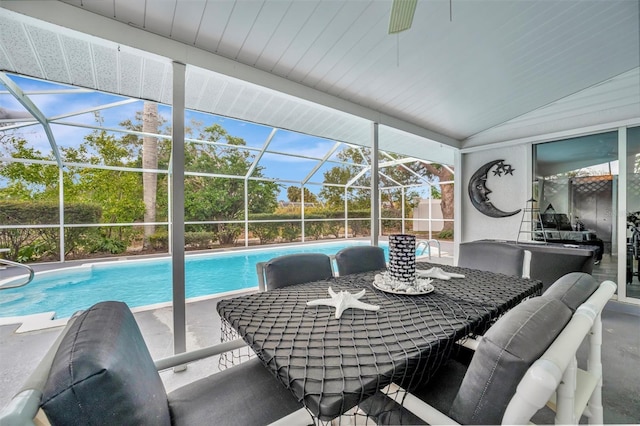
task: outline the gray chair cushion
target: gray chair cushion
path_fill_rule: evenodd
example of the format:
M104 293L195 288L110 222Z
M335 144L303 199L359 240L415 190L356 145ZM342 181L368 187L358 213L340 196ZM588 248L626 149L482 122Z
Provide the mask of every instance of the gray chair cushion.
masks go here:
M500 424L506 408L526 370L542 355L570 320L572 312L565 304L554 298L536 297L523 302L502 316L484 335L468 368L449 413L450 417L463 424Z
M561 301L574 312L583 303L596 291L599 286L598 281L592 276L586 273L578 272L574 272L565 275L556 281L544 292L543 296L557 299Z
M338 269L338 273L342 276L356 273L386 269L386 262L383 249L375 246L354 246L345 248L336 253L336 262Z
M577 248L550 245L548 244L542 245L530 244L521 246L531 252L530 275L531 279L543 281L543 291L545 290L558 279L571 272L580 272L591 273L593 269L594 259L594 251L585 247Z
M524 253L524 249L520 247L506 243L486 241L475 241L460 244L459 249L458 266L504 274L505 275L521 277L523 272Z
M302 403L298 402L290 391L283 386L261 363L259 359L255 358L197 381L169 393L168 398L173 425L266 425L303 407Z
M333 272L329 256L319 253L300 253L298 254L286 255L271 260L265 264L266 289L271 290L296 284L317 281L332 278Z
M103 302L95 305L81 314L67 331L54 358L46 385L43 392L41 405L52 425L90 425L95 424L170 425L170 415L164 387L135 320L129 308L122 302Z

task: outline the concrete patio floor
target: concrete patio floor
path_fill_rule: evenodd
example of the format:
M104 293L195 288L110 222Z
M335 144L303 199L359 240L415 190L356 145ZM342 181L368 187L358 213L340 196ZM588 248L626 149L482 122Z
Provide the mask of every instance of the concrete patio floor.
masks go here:
M604 418L606 424L640 424L640 327L640 307L610 300L603 314L603 344L604 386L603 390ZM0 407L4 407L15 393L61 331L62 327L16 334L17 324L0 326ZM216 311L216 305L220 297L187 304L187 349L194 349L220 342L220 319ZM156 359L171 355L173 350L172 331L172 309L168 307L136 312L135 316L152 355ZM214 357L205 361L190 364L186 371L177 373L170 370L161 373L167 392L196 379L218 371L218 358Z
M604 418L606 424L640 424L640 347L640 306L612 301L607 304L603 313L603 363L604 367L603 390ZM20 333L15 333L20 324L0 325L0 408L4 407L14 395L61 331L62 327L57 327ZM187 323L187 350L196 349L220 342L220 319L216 311L216 305L221 297L189 302L186 309ZM158 359L173 354L172 319L172 308L168 306L154 309L134 309L134 314L153 358ZM184 372L165 371L161 373L166 389L170 391L196 379L218 371L218 356L192 364ZM548 415L537 418L538 423L552 423L553 417ZM579 360L582 367L586 358L586 350L581 350ZM441 262L448 263L448 259L442 258Z

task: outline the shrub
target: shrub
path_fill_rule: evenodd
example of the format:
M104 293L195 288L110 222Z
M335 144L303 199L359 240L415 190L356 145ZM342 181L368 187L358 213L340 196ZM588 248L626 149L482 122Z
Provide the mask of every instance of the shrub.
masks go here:
M200 231L202 232L185 232L185 245L194 248L204 249L211 248L212 244L216 239L216 233L212 232Z
M52 250L51 246L42 241L35 241L29 245L25 245L20 248L16 257L16 261L21 263L25 263L37 261L51 254Z
M279 223L252 223L249 225L249 229L252 233L254 235L259 238L261 244L266 244L274 241L279 235Z
M241 224L218 224L218 230L217 234L218 240L221 245L234 245L238 237L241 233L243 228Z
M288 242L291 242L295 240L300 237L301 233L301 227L299 223L295 223L287 222L282 225L281 231L281 235L284 240Z
M168 244L169 240L167 231L160 231L155 233L149 237L149 242L150 246L156 249L161 250L168 250Z
M7 258L17 260L20 256L34 260L42 258L45 253L50 255L58 252L59 228L38 228L4 229L0 230L0 245L11 248ZM28 201L10 201L2 200L0 204L0 223L4 225L32 225L55 224L59 222L59 204L52 202ZM101 215L101 208L95 205L79 203L69 203L64 206L65 224L99 223ZM96 229L75 228L65 228L65 255L83 247L92 233L98 233ZM25 248L22 256L19 251L28 246L32 248Z
M438 234L438 238L448 240L453 239L453 231L451 230L443 230Z
M101 237L93 241L93 245L89 249L89 253L104 253L117 254L122 253L127 249L127 245L124 241L116 239L109 238L102 236Z

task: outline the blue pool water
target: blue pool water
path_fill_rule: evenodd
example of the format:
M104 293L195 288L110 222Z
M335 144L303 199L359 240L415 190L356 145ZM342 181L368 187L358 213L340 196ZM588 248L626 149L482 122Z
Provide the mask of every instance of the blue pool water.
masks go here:
M36 278L28 286L0 291L0 317L19 316L54 311L57 318L67 318L78 310L87 308L102 300L118 300L126 302L131 308L172 301L172 294L170 257L151 260L138 260L88 264L83 266L36 274ZM343 247L360 244L369 244L366 242L344 242L338 243L324 243L262 249L253 249L230 252L185 256L186 297L190 298L256 287L258 283L255 264L281 255L304 252L319 252L327 254L334 254ZM382 245L388 259L388 247Z

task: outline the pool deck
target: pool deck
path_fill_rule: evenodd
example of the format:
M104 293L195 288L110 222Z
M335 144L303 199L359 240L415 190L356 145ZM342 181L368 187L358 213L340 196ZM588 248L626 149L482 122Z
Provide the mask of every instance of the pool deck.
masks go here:
M51 320L53 313L47 313L30 316L25 322L26 317L0 318L0 409L9 402L63 329L67 319ZM222 296L188 301L186 311L186 323L187 351L215 344L220 342L220 319L216 310L217 302L224 298L257 291L257 286L255 289L239 291ZM160 305L150 306L132 309L153 359L159 359L173 354L173 310L170 303ZM189 365L186 371L177 373L172 370L161 372L167 392L192 381L218 371L218 356ZM118 260L123 258L107 258L31 265L38 272L82 265L87 263ZM8 268L0 271L0 280L22 274L18 268ZM430 260L434 263L452 264L452 257L445 256L440 258L435 256Z
M640 306L610 301L603 312L603 348L604 382L603 395L605 424L640 424L640 370L636 367L640 361ZM16 333L17 324L0 326L0 408L5 406L20 387L61 331L63 327L58 327L24 333ZM222 297L187 303L186 315L187 319L187 349L191 350L218 343L220 339L220 319L216 311L216 305ZM135 312L134 314L153 358L158 359L173 354L172 319L172 307L165 307ZM217 356L189 365L186 371L180 372L169 370L160 373L166 389L170 391L192 381L218 371L218 361ZM585 358L585 348L580 348L579 363ZM547 424L539 420L537 424Z
M0 325L0 407L4 407L14 395L60 333L64 327L60 326L16 334L19 324L11 325ZM186 315L187 319L187 351L215 344L220 342L220 319L215 308L221 297L187 303ZM172 307L134 311L134 315L153 359L159 359L173 354L173 340ZM169 370L161 373L167 392L194 380L217 371L218 357L213 357L190 365L186 371L178 373Z
M603 312L603 349L604 381L603 393L605 424L640 424L640 371L637 367L640 362L640 306L610 301ZM4 407L19 390L21 386L62 330L62 325L47 320L52 327L17 333L21 323L0 323L0 409ZM215 307L222 297L187 302L186 322L187 349L192 350L220 342L220 320ZM173 354L173 327L171 306L134 309L134 315L154 360ZM166 389L170 391L192 381L218 371L218 357L190 364L186 371L176 372L170 370L160 373ZM89 262L85 261L71 262L36 265L36 270L56 269ZM434 256L432 262L451 263L451 257L438 258ZM11 268L0 270L0 279L6 278ZM582 348L578 363L585 358ZM537 424L547 424L538 420ZM443 251L448 251L443 244Z

